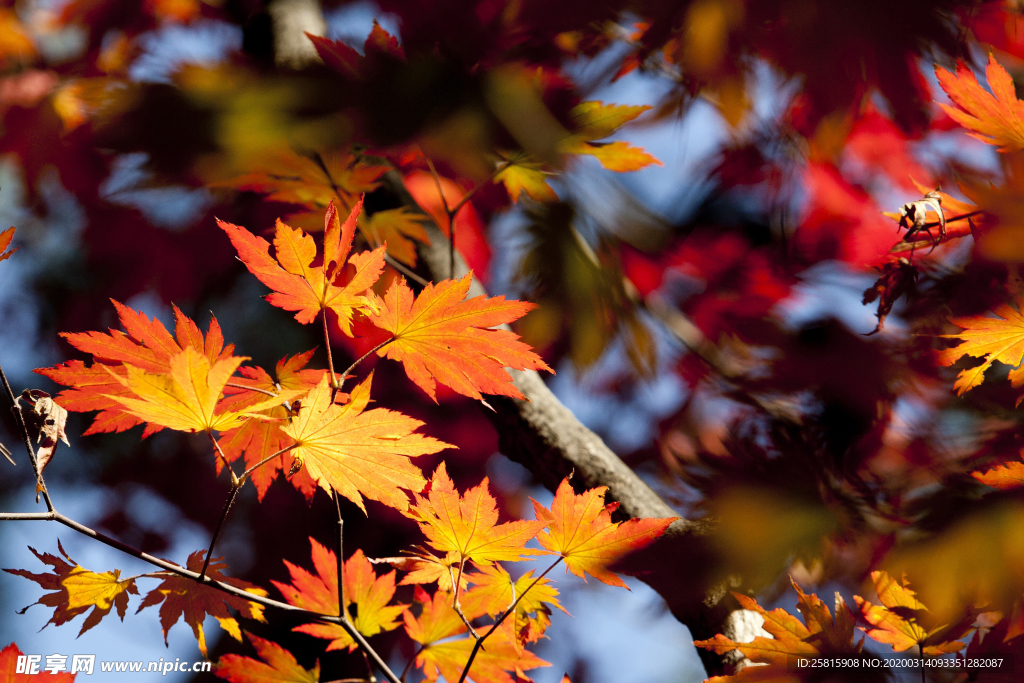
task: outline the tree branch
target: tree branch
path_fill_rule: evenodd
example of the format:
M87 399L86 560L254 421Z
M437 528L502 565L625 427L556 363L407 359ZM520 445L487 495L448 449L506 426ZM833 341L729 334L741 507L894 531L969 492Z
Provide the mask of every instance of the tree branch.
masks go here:
M111 547L172 573L234 596L259 604L315 619L323 622L341 625L391 683L402 683L399 679L373 648L368 643L362 634L347 620L340 616L322 614L267 598L193 572L173 563L155 557L96 531L55 511L44 513L0 513L0 520L21 521L56 521L80 533Z
M678 517L678 513L662 499L592 431L582 424L570 410L549 390L537 372L510 370L515 384L527 401L498 396L488 398L494 412L487 412L498 433L500 452L528 468L547 489L554 491L562 480L572 474L576 488L608 487L608 499L621 503L617 514L625 518ZM660 540L629 560L626 568L662 595L675 617L687 626L695 639L710 638L719 633L729 613L737 607L720 578L712 574L714 553L707 542L711 523L678 518ZM431 242L417 245L419 257L436 281L449 276L449 257L447 239L436 225L428 219L423 225ZM384 186L405 205L420 210L397 172L391 170L382 177ZM721 658L711 652L699 650L709 676L723 671ZM469 272L464 260L456 250L454 278ZM467 297L488 294L480 282L474 277ZM700 352L707 355L712 350L701 347Z

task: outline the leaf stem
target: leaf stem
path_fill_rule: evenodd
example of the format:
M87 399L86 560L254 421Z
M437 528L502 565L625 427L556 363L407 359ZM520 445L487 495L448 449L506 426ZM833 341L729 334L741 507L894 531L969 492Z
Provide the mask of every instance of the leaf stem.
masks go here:
M458 582L453 574L452 565L447 566L453 586L453 609L463 621L472 637L479 643L481 638L463 612L459 600L459 596L462 578L464 562L464 558L459 566Z
M14 415L19 426L27 452L37 480L37 488L36 503L41 492L48 511L53 512L54 507L45 484L42 473L39 467L34 448L21 409L1 365L0 367L0 376L11 405L11 411Z
M299 445L297 444L293 444L280 450L271 455L266 457L259 462L245 470L239 479L243 483L251 473L274 458L294 449Z
M186 578L228 594L259 604L321 621L340 625L369 657L378 670L382 672L390 683L402 683L380 656L368 643L363 635L357 631L351 623L338 616L318 613L261 596L193 572L175 564L148 554L96 531L55 511L42 513L0 513L0 520L35 521L55 521L93 539L176 575Z
M257 387L228 382L224 386L235 388L261 393L275 398L279 396L279 394Z
M419 654L425 649L426 645L421 645L413 655L408 662L402 672L400 679L401 683L406 683L406 678Z
M509 615L514 613L516 607L525 595L542 579L564 559L560 556L522 592L512 604L495 622L491 627L475 644L472 650L458 682L459 683L465 683L466 678L475 659L484 642L503 622Z
M425 287L429 285L431 282L418 275L407 267L389 255L385 252L384 257L386 262L401 273L419 284L420 286Z
M240 486L240 481L226 457L213 434L208 431L207 433L214 447L216 455L219 457L223 465L230 474L232 487L236 487Z
M334 367L333 359L327 321L327 309L322 309L322 325L327 356L332 390L332 401L338 389L338 385Z
M339 614L348 621L348 615L345 603L344 572L344 558L343 529L344 523L340 507L340 503L337 491L333 491L333 496L337 513L338 537L337 573Z
M364 354L347 368L341 378L338 388L340 390L349 374L363 361L371 355L396 339L395 336L379 344Z
M212 537L204 561L202 569L199 575L201 580L205 578L215 544L219 536L230 509L241 487L241 482L232 486L231 490L227 499L220 518Z

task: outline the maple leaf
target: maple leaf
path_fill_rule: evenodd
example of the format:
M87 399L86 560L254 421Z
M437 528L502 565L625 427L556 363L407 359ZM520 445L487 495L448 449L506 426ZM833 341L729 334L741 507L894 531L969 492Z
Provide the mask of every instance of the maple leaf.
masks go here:
M428 680L435 681L440 674L448 681L458 681L472 651L476 639L470 638L446 640L451 637L467 631L465 624L452 607L451 593L439 590L429 597L421 588L417 588L416 601L422 605L418 618L407 610L403 615L406 631L410 638L422 646L415 660L416 666L422 668ZM515 627L509 618L490 636L475 659L468 678L479 683L513 683L507 671L521 671L551 665L523 649L515 633ZM472 620L484 612L471 606L472 601L463 606L467 617Z
M373 27L364 44L363 55L342 41L334 41L307 33L306 35L313 44L324 63L350 79L357 80L363 78L367 58L375 54L384 54L395 60L405 61L405 54L396 37L389 34L374 20Z
M601 143L596 141L611 135L624 125L652 107L648 106L637 106L606 104L598 101L587 101L579 104L570 111L570 116L577 129L559 144L559 151L565 154L585 154L593 156L607 169L618 172L635 171L652 164L663 165L660 161L640 148L633 147L622 141Z
M378 501L400 510L408 509L408 497L402 490L420 491L426 483L419 468L409 458L435 453L454 446L427 436L414 433L423 423L398 412L385 409L364 410L369 398L369 390L372 380L372 372L359 389L360 400L353 400L343 406L331 403L331 389L326 375L307 396L298 414L283 432L298 444L291 454L306 468L311 477L326 491L334 490L352 501L364 511L363 497Z
M156 574L164 580L146 595L136 613L150 606L161 605L159 614L166 645L168 630L182 618L191 627L201 652L206 658L207 650L203 622L207 615L215 617L224 630L236 640L241 641L241 631L237 620L232 617L228 607L233 608L246 618L265 622L262 605L199 583L191 579L167 572L160 572ZM228 566L219 558L213 558L206 569L206 576L212 580L222 582L258 596L267 596L267 591L243 580L224 576L222 572ZM197 550L188 556L186 568L197 574L203 569L205 550Z
M402 362L410 379L436 401L435 380L466 396L482 400L481 392L524 398L504 367L552 371L531 348L510 331L491 328L517 320L535 307L531 302L507 301L503 296L492 297L478 296L464 301L472 280L472 273L458 280L445 280L437 284L429 284L415 297L403 278L396 278L379 304L379 312L367 316L374 325L391 333L395 339L378 351L378 355Z
M359 632L367 637L398 628L399 618L409 605L391 604L396 588L394 571L379 577L360 549L344 562L344 588L346 611L352 623ZM337 558L335 553L310 538L315 575L285 560L291 576L291 584L272 581L289 604L323 614L338 615L338 591ZM311 623L298 626L292 630L331 641L326 650L338 650L344 648L352 651L358 646L341 625L328 623Z
M1019 488L1024 485L1024 463L1020 460L1014 460L983 472L974 472L970 475L983 484L1002 490L1007 490Z
M257 637L250 633L245 634L253 645L262 661L238 655L228 654L221 657L214 667L214 674L233 683L267 683L272 681L282 683L318 683L320 676L320 666L318 660L310 670L303 669L292 654L277 643Z
M525 678L522 672L536 668L550 666L549 662L544 661L531 652L522 648L516 636L512 622L508 619L490 636L475 657L466 679L481 683L512 683L521 676ZM421 667L428 681L436 681L440 675L447 681L458 681L468 661L476 641L471 637L426 644L416 657L415 665Z
M15 227L11 227L1 233L0 234L0 262L1 262L11 257L17 250L17 248L7 251L8 248L15 234Z
M733 593L743 609L755 612L764 619L762 629L773 637L756 636L751 642L737 642L719 633L712 639L694 642L696 646L722 654L737 650L753 662L768 666L747 667L736 676L711 678L709 682L719 683L761 680L800 680L799 676L787 673L787 660L794 656L812 657L821 654L855 654L861 651L864 642L855 645L853 641L854 627L853 615L838 592L835 595L835 617L816 595L806 595L792 580L798 599L797 607L803 617L804 622L780 607L768 612L749 596Z
M62 391L57 397L61 406L70 411L79 412L101 411L84 435L106 432L120 432L145 422L128 412L111 396L132 397L132 392L122 381L127 375L127 364L155 374L170 373L170 360L188 347L201 353L212 363L231 357L234 349L233 345L225 345L223 335L215 317L211 316L208 332L205 337L194 322L174 306L175 336L171 336L162 323L111 299L126 332L112 330L108 332L61 333L74 348L94 356L94 362L88 367L81 361L70 361L52 368L41 368L33 371L69 388ZM163 428L151 422L143 433L145 437Z
M514 581L504 568L497 563L480 567L477 571L467 575L469 582L473 584L473 588L463 593L460 603L464 610L476 607L493 617L505 612L516 599L515 631L522 644L535 642L541 638L549 625L552 606L568 614L558 600L558 591L547 578L534 579L532 569Z
M461 567L467 560L484 565L500 560L517 561L542 552L525 548L525 544L534 538L545 525L544 521L514 521L497 525L498 513L495 500L488 491L487 478L460 497L442 462L434 472L426 495L415 494L415 502L405 514L418 522L430 545L443 553L455 553Z
M970 131L969 135L999 148L999 152L1012 152L1024 148L1024 103L1017 99L1013 79L991 54L986 70L986 78L993 93L985 90L979 83L974 73L963 63L958 63L956 75L938 66L935 71L940 85L956 106L939 105L952 119Z
M1019 312L1024 300L1017 300L1017 310L1006 304L1001 304L992 311L995 317L987 316L972 316L949 319L964 331L951 335L940 335L946 338L959 339L962 343L954 347L938 351L937 361L944 366L950 366L965 355L984 359L983 363L976 367L960 370L953 387L960 396L982 383L985 372L996 360L1014 367L1009 376L1014 387L1019 387L1024 381L1024 370L1017 368L1024 357L1024 316Z
M891 645L897 653L919 645L922 655L935 656L956 652L964 648L966 644L946 637L956 638L969 631L969 627L959 632L951 632L945 624L927 631L919 622L927 608L916 598L916 594L909 588L905 578L898 582L883 571L875 571L870 574L881 604L876 606L859 596L853 596L862 616L873 628L864 630L867 635L880 642Z
M370 244L377 246L386 245L388 254L397 260L412 267L417 264L416 243L430 244L430 240L423 226L425 216L407 207L377 211L367 216L361 216L357 226Z
M494 177L494 182L501 182L505 187L512 201L518 201L521 194L525 192L532 199L542 202L556 202L558 198L554 191L546 182L547 177L551 176L552 172L545 170L543 164L531 161L523 155L506 154L500 163L504 164L501 169Z
M141 420L164 427L187 432L230 430L240 425L244 420L262 418L260 411L275 407L302 394L302 390L282 390L279 394L238 411L222 410L217 408L225 385L246 357L222 358L212 363L191 346L170 358L170 374L156 374L125 364L127 379L111 374L130 390L131 396L108 396L123 406L125 411Z
M439 590L451 592L453 585L453 578L460 563L458 553L450 552L442 557L434 556L425 549L416 546L412 554L396 557L380 558L368 560L374 564L385 563L403 572L408 572L401 580L400 585L417 585L437 582ZM459 580L460 590L464 589L468 584L467 575L463 574Z
M327 370L304 369L314 352L309 351L279 360L275 369L276 380L260 367L242 367L238 370L243 377L234 379L233 383L251 388L226 387L224 392L230 394L220 404L227 409L258 404L266 398L266 392L276 393L283 389L301 391L300 398L319 383ZM283 405L264 412L271 420L249 419L240 427L221 434L218 443L228 462L233 462L243 455L246 468L254 466L269 456L286 448L293 442L280 430L291 414ZM279 472L283 472L290 483L306 497L307 501L311 500L317 487L304 468L298 468L291 474L294 457L291 452L284 452L277 458L260 466L250 474L260 502ZM218 475L223 465L219 458L214 461Z
M359 213L363 207L361 199L342 224L332 202L326 210L324 243L321 266L313 267L318 253L313 238L300 229L291 227L278 220L274 243L275 257L269 255L269 243L242 227L218 220L218 225L226 232L248 270L274 291L266 297L268 302L282 309L296 312L295 318L302 324L311 323L322 310L329 309L337 315L339 324L346 335L351 336L351 321L356 312L371 313L377 310L375 298L364 296L364 292L376 282L384 266L384 247L349 256ZM355 273L347 283L340 285L338 280L344 273L346 262L355 268Z
M138 594L134 579L121 580L119 570L96 573L83 568L70 558L58 541L58 548L64 559L47 553L39 553L34 548L28 547L36 557L53 568L53 573L36 574L20 569L5 569L4 571L35 581L43 588L55 592L44 594L36 604L54 607L54 612L47 624L61 625L92 608L80 631L79 636L98 624L110 611L112 607L116 607L118 615L123 622L130 594Z
M0 652L0 683L33 683L42 679L50 683L73 683L77 675L65 672L59 673L41 673L35 674L17 673L18 658L24 654L13 641Z
M268 200L301 205L311 209L325 209L332 201L338 201L343 212L349 212L358 204L360 195L374 191L379 185L379 179L388 170L389 166L370 163L362 156L353 155L347 148L303 157L290 150L277 150L260 158L247 173L227 181L212 184L213 187L225 187L265 194Z
M629 588L618 576L607 568L626 555L646 546L662 535L675 518L635 519L620 523L612 522L610 514L618 507L618 503L604 504L607 487L597 487L576 495L566 477L559 485L550 510L533 500L536 517L549 527L549 531L538 534L538 540L543 547L562 556L569 571L583 579L587 573L606 584Z

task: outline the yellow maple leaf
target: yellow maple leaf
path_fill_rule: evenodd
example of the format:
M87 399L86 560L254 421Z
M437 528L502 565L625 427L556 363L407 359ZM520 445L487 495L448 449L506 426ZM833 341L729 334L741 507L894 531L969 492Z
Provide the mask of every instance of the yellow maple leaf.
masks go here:
M363 397L342 406L331 403L332 390L326 375L304 400L298 414L283 431L297 443L292 455L304 466L311 477L326 491L334 490L352 501L365 512L363 497L378 501L400 510L408 509L408 498L404 490L419 492L426 483L419 468L411 462L409 458L435 453L454 446L427 436L414 433L423 423L398 412L384 409L364 411L368 398L372 374L352 393Z
M150 373L126 363L127 377L110 374L131 391L132 396L107 396L137 418L163 427L188 432L230 430L250 418L261 419L260 412L277 406L303 393L299 390L282 390L277 397L272 397L238 411L218 411L217 406L226 384L242 362L249 358L231 356L210 362L208 358L190 346L170 358L170 372L166 374Z
M996 360L1016 368L1010 372L1009 378L1015 388L1024 383L1024 369L1019 368L1024 355L1024 316L1019 312L1024 300L1017 300L1017 310L1003 303L992 311L994 316L973 316L953 318L949 321L962 329L960 333L940 336L961 340L961 344L938 352L938 362L945 366L950 366L965 355L985 359L981 365L963 370L957 376L954 386L959 396L981 384L986 371Z
M515 521L497 525L498 513L495 500L488 491L488 479L460 496L448 474L443 461L434 473L427 496L416 494L414 503L406 514L419 523L431 546L444 553L455 553L461 566L470 560L479 564L488 564L498 560L517 561L542 552L525 548L525 544L536 536L546 523L542 521Z
M79 636L98 624L114 606L123 622L130 594L138 594L134 578L121 580L119 570L97 573L83 568L70 558L58 541L58 548L64 559L47 553L39 553L33 548L29 548L37 558L53 568L53 574L36 574L20 569L4 569L9 573L30 579L44 588L55 592L44 594L36 604L54 607L54 613L48 622L58 626L93 608L83 624Z

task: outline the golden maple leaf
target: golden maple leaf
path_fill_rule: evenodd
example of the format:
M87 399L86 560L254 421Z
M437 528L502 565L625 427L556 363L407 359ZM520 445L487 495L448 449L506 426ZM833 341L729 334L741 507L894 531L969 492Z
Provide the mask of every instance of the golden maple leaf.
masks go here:
M311 477L326 491L334 490L352 501L364 511L363 497L378 501L400 510L408 509L408 496L403 490L421 491L426 482L420 469L409 458L435 453L454 446L427 436L414 433L423 423L398 412L385 409L364 410L369 398L369 390L373 373L353 393L353 400L343 406L331 403L332 390L326 375L304 400L298 414L283 432L295 441L296 447L291 453L306 469Z
M277 406L304 393L300 390L283 390L275 397L271 397L238 411L218 410L218 404L226 384L246 357L229 357L220 359L211 364L207 358L190 346L171 358L169 374L154 374L125 363L127 376L124 380L112 373L131 392L130 396L108 396L123 407L125 411L141 420L167 428L189 432L231 430L247 419L267 419L260 412Z
M961 344L938 352L938 362L945 366L950 366L965 355L985 359L981 365L963 370L957 376L954 386L959 396L981 384L986 370L996 361L1012 366L1009 378L1014 387L1019 387L1024 381L1024 369L1019 368L1024 355L1024 316L1020 311L1024 300L1017 300L1017 310L1006 304L999 305L992 311L993 316L972 316L953 318L949 321L964 330L956 334L940 336L961 340Z
M498 560L517 561L542 552L525 548L525 544L536 536L545 525L544 521L514 521L497 525L498 513L495 500L488 491L488 479L460 496L448 474L443 461L434 472L427 495L415 494L415 501L406 514L418 522L430 545L442 553L455 553L460 567L469 560L484 565Z

